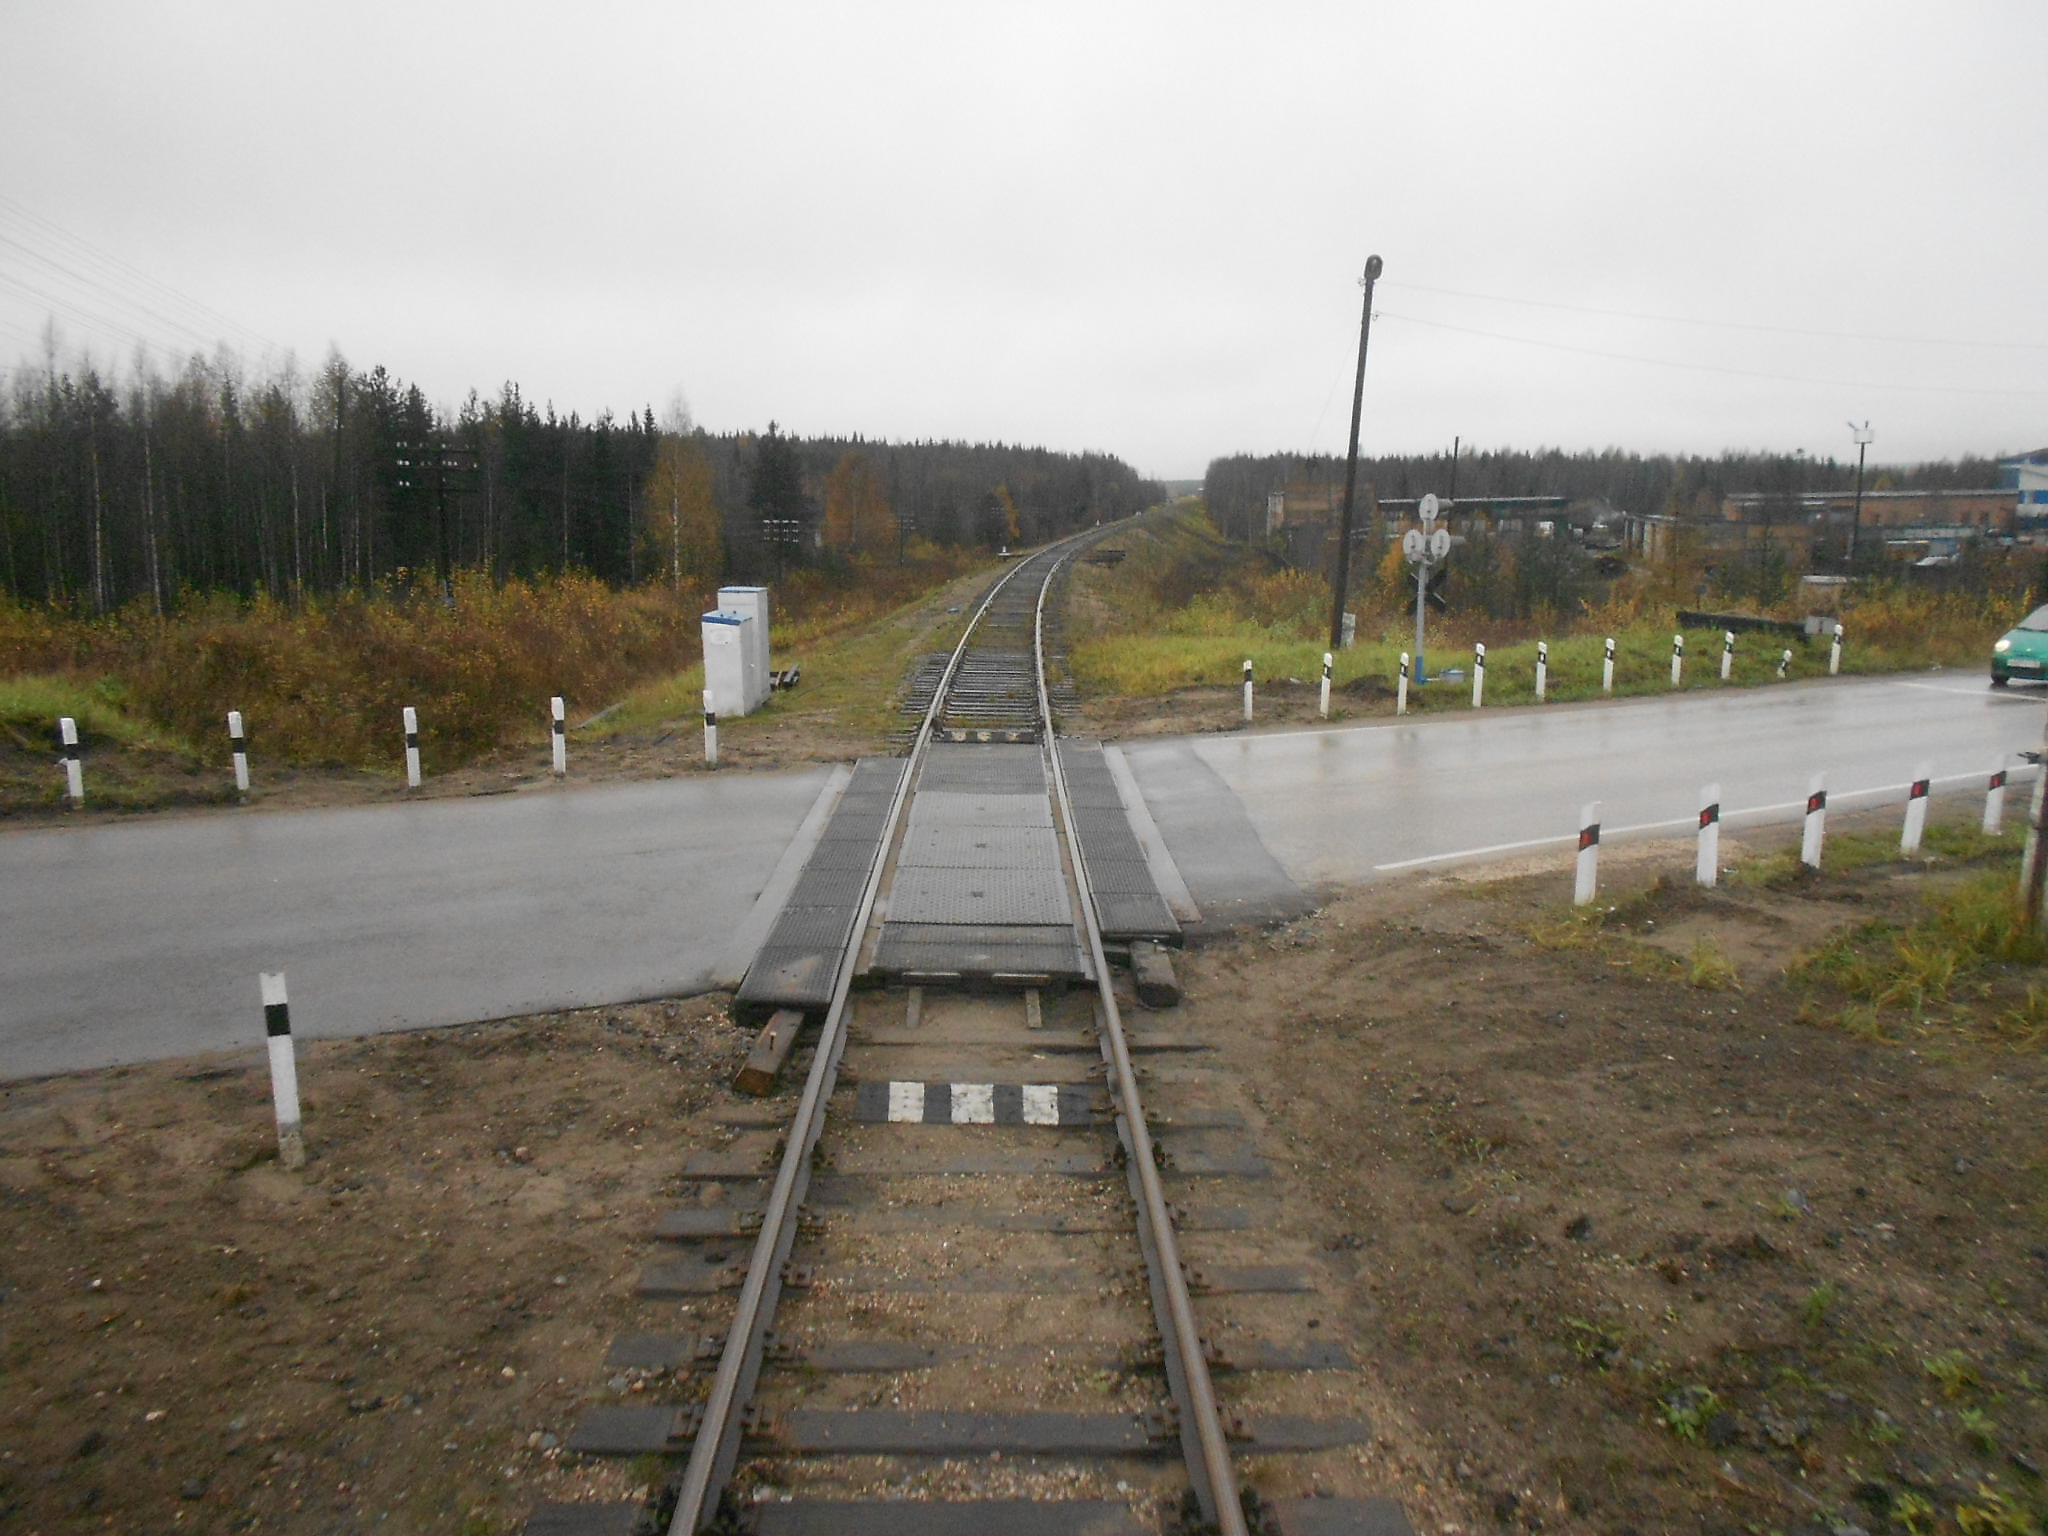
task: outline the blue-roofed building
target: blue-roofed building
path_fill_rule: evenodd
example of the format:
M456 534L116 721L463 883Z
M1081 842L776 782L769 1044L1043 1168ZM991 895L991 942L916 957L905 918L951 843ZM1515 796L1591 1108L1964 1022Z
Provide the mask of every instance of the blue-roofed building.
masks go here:
M2048 447L2029 453L2001 460L1999 464L2000 486L2017 492L2016 513L2025 522L2048 522Z

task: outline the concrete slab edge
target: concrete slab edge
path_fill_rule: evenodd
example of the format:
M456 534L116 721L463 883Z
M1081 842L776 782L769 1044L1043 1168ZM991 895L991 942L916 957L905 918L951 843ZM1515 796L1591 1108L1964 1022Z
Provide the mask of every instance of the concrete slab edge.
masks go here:
M1123 800L1129 821L1143 851L1157 888L1177 920L1184 924L1199 923L1202 915L1151 815L1135 776L1119 747L1106 743L1102 747L1104 760Z
M736 931L708 978L715 987L737 987L745 976L783 908L840 797L853 776L853 768L843 764L835 764L811 808L781 856L756 902Z

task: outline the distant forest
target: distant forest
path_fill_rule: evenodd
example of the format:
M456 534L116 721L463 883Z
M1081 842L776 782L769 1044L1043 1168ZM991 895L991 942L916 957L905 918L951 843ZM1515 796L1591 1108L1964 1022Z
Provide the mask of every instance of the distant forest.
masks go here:
M621 586L652 579L765 580L786 564L899 555L912 538L950 546L1036 540L1158 502L1164 491L1115 457L1004 445L790 438L778 432L715 435L643 412L588 420L536 407L514 383L489 400L473 393L451 420L381 367L358 373L337 356L310 377L289 370L251 378L230 360L194 360L174 378L143 370L119 380L86 363L18 371L0 404L0 592L104 613L139 600L168 610L184 592L325 592L434 577L442 567L486 568L500 579L576 569Z
M1728 453L1716 458L1542 449L1460 452L1454 474L1452 453L1359 459L1358 515L1370 517L1373 498L1402 499L1433 493L1439 496L1562 496L1573 502L1600 500L1627 512L1717 516L1724 495L1745 492L1784 495L1853 488L1856 463L1757 453ZM1268 492L1287 491L1290 503L1310 510L1341 503L1345 466L1342 456L1280 455L1218 457L1207 468L1203 491L1213 519L1230 536L1249 539L1261 533ZM1870 464L1866 469L1866 488L1981 489L1998 484L1995 460L1970 458L1906 466Z

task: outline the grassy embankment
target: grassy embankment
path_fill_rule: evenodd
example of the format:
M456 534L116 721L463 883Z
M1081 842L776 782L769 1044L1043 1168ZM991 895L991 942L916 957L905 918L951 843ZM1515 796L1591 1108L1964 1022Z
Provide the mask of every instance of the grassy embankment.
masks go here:
M1085 695L1145 696L1237 682L1248 656L1259 680L1317 679L1328 633L1328 585L1316 575L1273 567L1261 553L1225 541L1200 512L1179 509L1120 540L1128 555L1120 565L1079 571L1068 632L1070 666ZM1470 672L1475 641L1487 644L1487 704L1533 704L1537 641L1549 644L1547 697L1558 702L1599 697L1604 638L1617 640L1615 694L1669 693L1673 609L1698 605L1660 592L1652 578L1635 575L1617 582L1604 605L1536 620L1494 620L1470 614L1430 614L1426 639L1431 674L1448 665ZM1990 644L2025 606L1992 596L1879 591L1851 596L1843 607L1845 673L1884 673L1938 665L1980 668L1988 663ZM1335 657L1333 676L1340 693L1332 715L1383 712L1392 706L1372 699L1395 684L1399 653L1412 647L1412 611L1375 571L1357 577L1360 641ZM1748 633L1738 637L1729 687L1774 683L1782 652L1790 648L1789 679L1827 674L1827 643ZM1687 632L1684 688L1720 688L1721 631ZM1470 707L1468 681L1414 690L1410 706L1420 710Z
M482 572L459 575L452 605L391 590L289 602L196 596L163 618L138 608L95 619L48 607L0 601L0 813L59 803L62 777L54 771L56 719L77 718L92 771L89 799L99 808L126 809L233 798L218 771L227 761L226 712L244 712L252 753L265 764L390 776L400 771L395 735L403 706L419 709L425 771L443 773L480 759L510 740L544 740L548 696L563 693L574 721L614 708L584 735L590 740L697 715L703 685L698 620L711 595L646 588L618 591L583 576L495 585ZM799 573L777 588L773 640L778 659L803 665L802 707L810 714L838 711L844 728L880 736L886 728L888 697L920 636L907 618L931 592L977 567L972 553L933 551L914 562Z

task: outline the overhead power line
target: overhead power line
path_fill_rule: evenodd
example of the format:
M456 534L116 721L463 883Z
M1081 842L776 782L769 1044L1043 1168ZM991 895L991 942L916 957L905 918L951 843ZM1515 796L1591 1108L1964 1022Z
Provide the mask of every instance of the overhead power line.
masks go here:
M2048 398L2048 391L1891 383L1813 377L1690 362L1631 354L1513 335L1380 310L1379 315L1398 322L1519 345L1636 364L1718 375L1863 391L1944 394L1999 398Z

